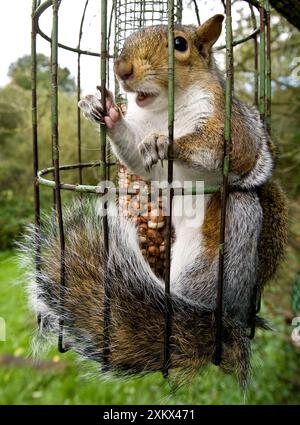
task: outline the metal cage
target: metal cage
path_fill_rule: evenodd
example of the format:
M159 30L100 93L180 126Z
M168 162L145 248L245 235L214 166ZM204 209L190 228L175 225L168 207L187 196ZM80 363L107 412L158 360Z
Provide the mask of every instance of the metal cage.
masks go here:
M110 168L116 164L107 160L106 128L100 125L100 138L101 156L99 162L91 164L82 162L81 121L79 110L77 116L77 150L78 164L61 165L59 156L58 73L58 54L59 48L70 51L77 55L77 98L80 99L81 87L81 58L83 54L100 58L100 71L102 102L109 77L109 62L117 56L127 35L143 26L164 23L168 25L169 72L168 77L168 128L171 154L174 135L174 49L173 40L174 22L180 22L182 15L182 2L178 0L146 0L136 1L114 0L110 2L106 0L100 0L101 29L100 52L94 52L80 49L84 22L89 0L83 1L83 11L78 36L78 43L76 47L61 44L58 39L58 29L59 7L63 0L33 0L32 5L32 107L33 163L36 239L36 265L37 275L41 268L40 254L41 250L39 231L41 225L40 210L40 185L52 188L54 195L54 205L59 232L60 248L60 278L61 290L60 295L61 305L64 305L64 290L67 285L64 260L65 246L61 191L65 190L83 193L94 193L100 197L110 189L84 184L82 169L96 165L100 167L102 181L108 180ZM221 217L219 251L219 266L216 317L216 347L214 362L217 366L221 363L222 349L223 281L226 207L228 191L228 176L230 168L231 116L234 74L233 59L234 47L249 40L253 43L254 77L254 104L259 107L260 116L269 133L271 121L271 60L270 37L270 9L269 0L243 0L249 5L254 32L240 40L234 40L232 30L232 0L222 1L226 16L226 44L218 49L226 49L225 129L224 138L223 180L220 186L205 188L205 193L221 192ZM51 70L52 88L51 92L52 142L52 166L39 170L38 149L37 87L37 35L47 40L51 45ZM163 374L167 376L170 365L170 338L172 330L172 314L169 297L170 291L170 265L172 217L171 212L166 218L165 313L165 334ZM110 319L109 288L105 287L104 324L104 371L109 365L109 335ZM39 20L42 14L52 5L52 33L49 37L40 27ZM78 184L62 183L60 174L69 169L78 169ZM252 302L253 310L253 325L249 338L253 338L255 333L255 317L260 307L260 292L257 286ZM64 324L61 319L59 326L58 348L61 353L69 350L64 340ZM104 235L106 252L109 253L109 239L107 217L104 215ZM168 162L168 181L171 185L173 178L173 163L171 158ZM197 21L200 23L199 9L197 1L193 1ZM170 209L172 206L173 190L170 189ZM257 24L255 9L259 12L259 24ZM119 95L118 86L115 82L115 93Z

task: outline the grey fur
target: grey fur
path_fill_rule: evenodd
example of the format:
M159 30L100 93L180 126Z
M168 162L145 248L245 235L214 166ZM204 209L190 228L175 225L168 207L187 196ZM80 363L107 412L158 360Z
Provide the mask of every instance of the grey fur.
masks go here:
M102 362L103 334L103 285L106 278L110 288L112 318L111 327L111 343L110 348L112 355L111 371L123 373L144 373L161 369L163 362L164 299L164 285L153 273L141 255L135 227L126 219L109 214L110 253L107 268L104 275L103 221L96 213L95 203L84 202L78 202L65 209L64 218L66 237L66 279L65 306L61 308L59 284L60 257L57 247L58 239L57 228L50 219L46 221L51 227L43 228L42 239L42 253L43 265L41 273L36 277L34 265L34 257L36 238L34 226L28 230L26 239L22 246L22 260L26 262L28 287L34 310L42 315L44 326L39 336L44 342L50 336L57 335L59 317L65 320L65 339L73 351L88 359ZM215 315L206 296L192 300L172 291L171 297L172 313L171 368L182 368L193 372L211 361L214 355ZM225 312L224 317L224 332L223 355L221 367L224 371L236 374L242 385L246 383L249 371L249 360L250 348L246 333ZM118 337L118 332L125 333L125 340ZM92 300L90 290L94 293Z
M258 265L258 247L262 224L263 216L258 196L254 193L235 192L230 194L228 198L227 215L224 279L224 307L226 312L244 327L251 326L251 302L253 295L254 287L257 283ZM214 310L216 306L216 301L218 274L218 256L210 259L200 254L195 263L187 269L183 270L178 279L171 284L179 293L190 299L205 300L205 304Z

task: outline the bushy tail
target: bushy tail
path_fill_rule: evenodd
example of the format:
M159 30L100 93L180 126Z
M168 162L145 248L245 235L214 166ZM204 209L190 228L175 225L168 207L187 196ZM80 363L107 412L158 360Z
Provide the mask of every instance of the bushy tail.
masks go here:
M272 279L276 273L279 265L285 257L285 249L287 245L288 237L288 209L286 196L278 183L274 181L270 181L261 187L258 193L259 195L260 203L263 210L263 223L259 247L259 282L262 287Z
M164 285L153 273L144 260L140 252L135 227L124 218L109 215L109 257L106 273L104 269L103 226L102 219L97 214L95 204L86 202L76 203L64 212L66 285L64 307L60 307L60 252L57 228L52 225L42 236L42 272L37 277L34 269L35 233L32 227L22 249L22 253L29 261L29 291L35 310L41 314L47 324L47 330L50 334L58 332L58 318L64 317L66 340L73 350L85 357L101 362L103 355L103 316L104 280L110 287L110 301L111 309L109 365L112 370L118 372L135 373L161 370L163 365L164 341ZM215 345L215 330L216 326L214 312L196 300L189 300L172 292L171 299L172 311L171 368L193 373L213 360ZM242 384L246 381L249 365L250 348L248 338L237 324L225 315L224 319L222 369L227 372L236 374Z

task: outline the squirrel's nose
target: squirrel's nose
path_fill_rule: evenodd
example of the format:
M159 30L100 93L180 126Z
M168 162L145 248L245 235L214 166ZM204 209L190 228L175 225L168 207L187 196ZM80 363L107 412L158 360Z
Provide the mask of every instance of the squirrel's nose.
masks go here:
M114 70L118 77L124 81L129 79L133 74L133 67L132 63L122 60L117 60L114 65Z

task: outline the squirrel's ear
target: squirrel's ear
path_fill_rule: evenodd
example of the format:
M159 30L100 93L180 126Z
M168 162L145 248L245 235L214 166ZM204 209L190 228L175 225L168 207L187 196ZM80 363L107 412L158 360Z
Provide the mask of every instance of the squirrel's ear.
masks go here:
M220 14L217 14L202 24L197 30L197 41L200 52L206 55L218 39L222 31L222 23L224 19L224 16Z

